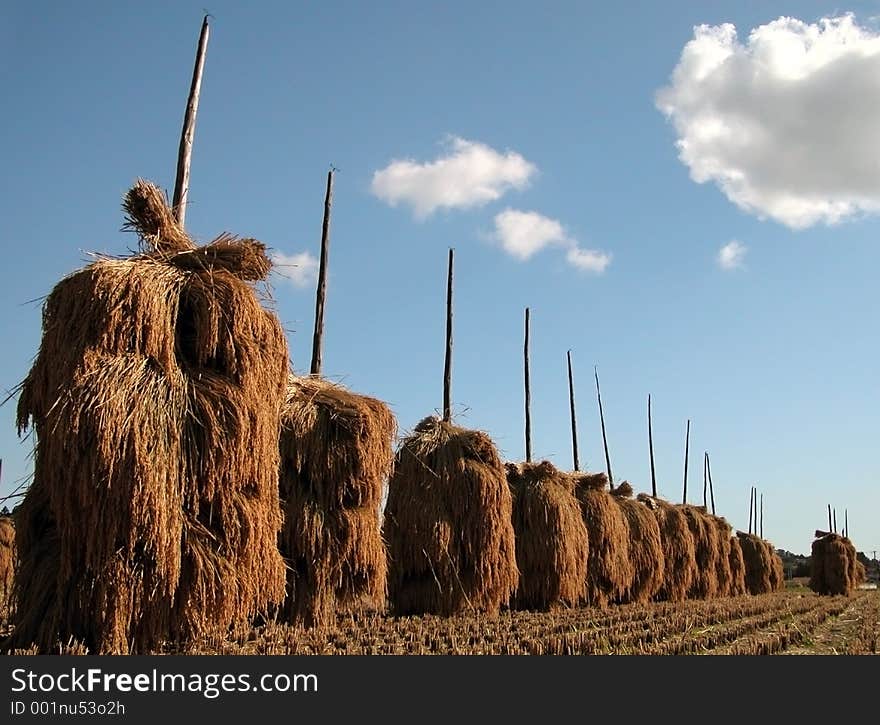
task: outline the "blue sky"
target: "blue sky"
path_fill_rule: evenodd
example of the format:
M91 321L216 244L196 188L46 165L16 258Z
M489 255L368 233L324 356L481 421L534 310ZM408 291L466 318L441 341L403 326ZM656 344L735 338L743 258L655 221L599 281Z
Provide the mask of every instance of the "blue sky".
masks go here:
M210 3L213 19L196 131L187 228L203 242L224 231L262 239L277 255L307 263L272 276L275 306L286 328L295 370L308 370L315 287L305 255L318 253L325 175L330 164L337 166L324 356L325 375L390 403L404 432L442 405L445 264L448 247L456 248L454 403L458 423L490 432L506 460L523 459L522 309L531 307L533 457L571 466L565 352L574 352L582 465L604 468L591 370L598 365L615 478L649 489L645 396L653 394L656 460L661 494L680 500L685 422L691 418L690 501L700 501L702 452L710 451L718 510L740 529L748 527L748 490L755 484L764 495L764 535L782 548L805 553L829 503L849 512L851 535L860 550L880 549L877 358L880 167L875 161L880 114L877 3L760 2L590 3L578 2ZM4 262L0 290L0 385L8 392L23 378L40 343L40 298L93 251L123 253L137 242L122 232L121 196L139 175L171 191L181 122L203 3L4 3L0 16L4 108L0 124L6 172L0 210ZM9 493L30 471L30 443L16 437L13 400L0 408L1 494ZM847 13L853 18L823 27L818 20Z

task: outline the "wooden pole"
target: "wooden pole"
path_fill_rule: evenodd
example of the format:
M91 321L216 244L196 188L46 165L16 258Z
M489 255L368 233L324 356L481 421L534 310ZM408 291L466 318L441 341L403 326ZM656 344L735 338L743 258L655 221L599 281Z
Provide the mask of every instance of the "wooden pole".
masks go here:
M322 357L327 270L329 243L329 233L332 199L332 192L334 173L332 166L328 173L324 206L318 280L316 298L315 319L312 355L310 371L311 375L320 375L322 364Z
M172 206L177 221L182 229L184 225L189 186L191 161L195 125L203 70L209 33L208 14L203 19L198 44L192 79L182 129L178 154L175 184Z
M849 510L845 509L845 517L844 532L844 536L848 538L849 531L848 526L848 511Z
M525 436L526 462L531 462L531 426L530 403L530 382L529 359L529 342L530 320L530 311L528 307L525 310L525 326L524 349L524 376L525 398Z
M687 488L688 468L689 446L689 437L690 419L687 420L686 439L686 444L684 462L684 474L683 497L683 504L687 504Z
M451 375L453 336L453 274L454 250L450 248L448 258L447 300L446 311L446 340L443 393L443 421L451 422Z
M831 506L832 505L828 504L828 531L832 533L833 533L832 513Z
M597 367L594 367L598 403L599 407L601 428L602 432L604 451L606 462L606 466L610 490L614 491L612 472L606 432L604 419L604 415L601 397Z
M749 523L749 528L748 532L750 536L752 533L753 512L754 494L754 486L750 488L750 500Z
M837 532L836 517L836 508L834 508L833 511L833 531L836 535Z
M651 396L649 393L648 398L648 424L649 446L649 451L651 471L652 495L655 499L657 496L657 492L655 466L653 445L652 426L652 419Z
M707 499L708 489L707 458L708 454L704 451L703 483L703 506L706 511L708 511L708 501Z
M759 535L763 540L763 492L760 495L760 516L759 523L760 531Z
M709 482L709 487L711 506L713 516L716 514L714 495L713 483L711 475L711 469L709 457L707 452L706 457L706 464Z
M569 387L570 409L571 429L572 437L573 471L579 471L579 462L575 405L575 392L573 380L573 373L571 355L571 350L567 351L568 375Z

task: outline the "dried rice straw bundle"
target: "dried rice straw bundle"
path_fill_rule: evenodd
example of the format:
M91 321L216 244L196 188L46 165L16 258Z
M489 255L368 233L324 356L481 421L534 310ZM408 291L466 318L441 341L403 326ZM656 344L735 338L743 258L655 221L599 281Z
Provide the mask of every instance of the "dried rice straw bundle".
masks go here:
M608 481L605 473L571 474L576 485L576 491L589 537L589 548L587 574L587 601L590 606L605 607L610 603L622 601L631 588L635 574L630 552L630 535L628 518L607 489Z
M281 519L278 495L278 433L288 362L286 339L277 318L263 307L251 281L262 278L271 266L262 243L225 236L198 248L176 224L161 193L153 184L139 180L125 198L129 227L141 235L143 252L124 259L101 258L60 281L46 299L43 312L43 337L37 358L20 391L18 428L36 430L35 478L18 511L16 539L20 560L15 596L16 627L7 646L51 651L59 641L78 640L94 653L149 652L168 643L185 644L205 635L224 636L230 628L246 625L284 595L284 566L276 545Z
M555 468L549 461L537 463L507 464L507 479L513 498L513 520L519 581L515 602L516 608L545 611L562 606L576 606L584 600L589 539L571 477Z
M664 556L664 575L662 584L656 596L657 600L676 602L684 601L697 574L696 557L694 539L688 524L687 518L679 507L661 499L651 497L646 494L639 494L637 498L652 510L657 519L660 530L661 544Z
M504 469L494 445L485 433L463 429L433 416L419 422L411 435L404 439L397 453L385 511L383 530L389 553L389 600L396 614L434 614L447 615L463 612L497 613L516 593L519 578L512 521L512 501Z
M663 585L665 573L665 559L658 519L650 509L641 502L632 498L633 492L631 485L625 481L616 486L611 495L626 516L629 530L629 549L634 571L632 581L622 600L626 602L648 602L655 598Z
M280 613L285 621L310 626L326 624L337 610L359 608L384 611L387 573L386 549L381 535L380 508L383 489L392 468L396 420L388 407L380 400L352 393L341 386L315 377L290 377L282 417L280 490L285 522L279 541L280 550L288 563L288 594Z

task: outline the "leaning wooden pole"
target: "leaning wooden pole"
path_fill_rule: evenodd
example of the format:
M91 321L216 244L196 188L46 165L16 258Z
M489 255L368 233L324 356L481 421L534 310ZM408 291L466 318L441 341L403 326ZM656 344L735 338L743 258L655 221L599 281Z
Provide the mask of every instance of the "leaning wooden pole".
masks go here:
M828 504L828 529L829 533L833 533L832 511L831 506L832 505Z
M657 496L657 492L655 466L652 430L652 406L651 396L649 393L648 398L648 425L649 447L649 452L651 472L652 495L655 499Z
M570 349L567 353L570 411L572 441L573 467L573 471L579 471L579 461L576 418L575 393L573 378L573 373L571 355Z
M708 502L707 498L708 492L708 483L707 464L707 460L708 454L704 451L704 456L703 463L704 461L703 472L703 505L704 509L708 511Z
M176 220L180 227L184 227L189 185L191 161L196 119L207 44L209 35L208 15L205 14L201 28L193 73L182 129L179 147L174 191L172 205Z
M752 534L753 524L753 516L754 494L754 485L750 489L750 500L749 523L749 527L748 532L750 536Z
M334 171L332 167L328 172L324 207L318 279L316 296L315 319L310 373L315 376L320 375L322 363L324 320L329 243L329 236Z
M531 462L531 425L530 402L530 381L529 356L530 311L528 307L525 310L524 360L525 416L525 438L526 462Z
M600 419L607 473L608 477L610 490L614 491L612 472L605 425L604 418L597 367L594 367L598 403L600 415Z
M711 506L713 516L716 515L714 496L713 481L712 482L710 460L707 452L706 457L706 466L708 475Z
M689 447L689 439L690 419L687 420L686 437L686 443L684 459L683 495L682 503L687 504L687 489L688 469Z
M454 250L449 248L448 263L447 296L446 311L446 337L443 390L443 421L451 422L451 380L453 333L453 274Z

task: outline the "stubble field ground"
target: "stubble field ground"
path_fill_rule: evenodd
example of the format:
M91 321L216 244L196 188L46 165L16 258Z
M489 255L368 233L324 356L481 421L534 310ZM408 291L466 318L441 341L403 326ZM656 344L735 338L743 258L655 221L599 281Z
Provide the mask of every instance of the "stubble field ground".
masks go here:
M296 655L433 654L581 655L586 654L684 655L692 654L732 655L854 655L877 654L880 631L880 590L858 590L851 596L819 596L797 583L789 583L785 590L770 594L678 603L627 604L601 609L580 608L543 612L503 612L496 617L464 614L452 617L391 617L373 613L339 615L334 625L321 630L304 630L270 622L231 639L202 641L185 652L195 654ZM83 648L74 644L58 649L61 654L86 654Z

